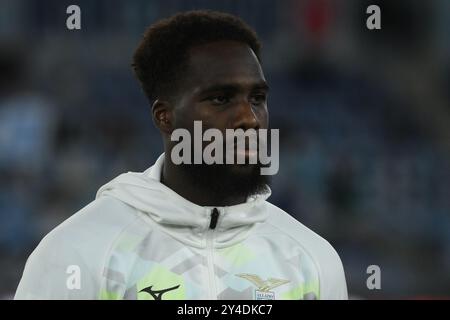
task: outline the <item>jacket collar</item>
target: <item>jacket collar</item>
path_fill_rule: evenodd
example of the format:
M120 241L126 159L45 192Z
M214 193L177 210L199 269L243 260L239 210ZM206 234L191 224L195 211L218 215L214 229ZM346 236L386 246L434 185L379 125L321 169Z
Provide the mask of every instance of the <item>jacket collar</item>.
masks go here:
M192 245L202 247L206 245L206 232L212 232L209 228L212 209L217 208L220 214L214 232L214 240L215 246L224 247L242 240L254 226L267 220L267 211L266 200L271 194L270 189L265 193L248 198L246 202L237 205L221 207L200 206L185 199L168 187L161 183L161 174L164 161L164 152L152 167L141 173L128 172L119 176L99 189L96 198L107 195L112 196L142 212L145 220L150 220L179 240Z

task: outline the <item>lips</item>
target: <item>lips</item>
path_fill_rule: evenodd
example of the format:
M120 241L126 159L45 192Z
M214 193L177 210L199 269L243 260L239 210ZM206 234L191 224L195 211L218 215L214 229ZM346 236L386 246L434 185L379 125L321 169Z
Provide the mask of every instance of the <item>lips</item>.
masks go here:
M250 158L248 157L257 155L257 149L243 148L244 149L239 148L239 150L236 145L234 150L236 155L244 155L246 158Z

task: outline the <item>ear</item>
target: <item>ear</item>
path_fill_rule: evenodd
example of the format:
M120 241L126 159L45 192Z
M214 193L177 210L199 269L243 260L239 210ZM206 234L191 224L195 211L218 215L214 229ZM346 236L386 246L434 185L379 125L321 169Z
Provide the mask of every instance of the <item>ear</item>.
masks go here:
M167 101L157 99L152 106L152 114L153 120L155 124L159 129L162 132L169 135L172 133L173 129L173 112L172 114L173 109L172 105Z

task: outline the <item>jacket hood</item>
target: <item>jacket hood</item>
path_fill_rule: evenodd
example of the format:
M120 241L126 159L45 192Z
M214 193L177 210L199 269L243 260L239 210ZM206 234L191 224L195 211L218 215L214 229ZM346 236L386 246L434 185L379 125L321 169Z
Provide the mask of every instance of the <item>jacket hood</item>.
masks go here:
M222 240L227 242L243 231L248 230L253 226L267 219L266 199L270 196L271 192L268 187L266 192L248 198L246 202L237 205L224 207L200 206L193 203L184 198L160 182L161 173L164 161L164 152L157 160L155 164L143 172L130 172L122 174L100 188L97 193L96 199L105 196L111 196L142 212L149 218L161 226L171 229L172 233L175 229L179 230L188 229L191 236L190 240L198 243L198 239L192 238L193 234L202 237L202 233L209 228L213 208L218 208L219 216L216 229L218 233L228 233L227 237L222 237ZM185 236L187 230L184 230Z

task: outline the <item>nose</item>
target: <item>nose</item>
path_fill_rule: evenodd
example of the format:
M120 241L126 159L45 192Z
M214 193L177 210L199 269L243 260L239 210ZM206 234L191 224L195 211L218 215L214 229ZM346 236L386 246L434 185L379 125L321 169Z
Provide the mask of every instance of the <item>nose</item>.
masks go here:
M255 130L259 129L259 123L258 118L254 111L252 104L246 99L242 99L237 106L235 116L234 129L243 129L244 131L248 129L255 129Z

